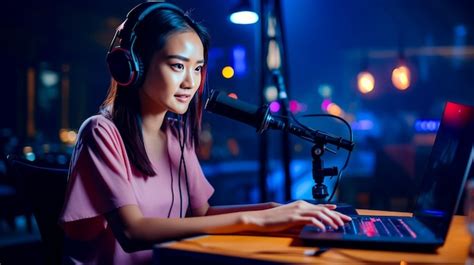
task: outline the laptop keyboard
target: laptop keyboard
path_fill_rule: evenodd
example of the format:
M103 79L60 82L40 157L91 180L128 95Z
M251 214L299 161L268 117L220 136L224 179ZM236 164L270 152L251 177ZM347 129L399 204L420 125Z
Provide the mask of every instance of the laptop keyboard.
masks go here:
M337 230L329 226L326 227L326 231L330 233L357 234L361 235L365 235L369 237L378 237L382 236L387 237L392 237L415 238L418 236L403 219L396 217L372 217L356 216L352 217L352 221L345 224L344 226L340 226ZM321 232L321 229L314 227L312 228L318 232Z

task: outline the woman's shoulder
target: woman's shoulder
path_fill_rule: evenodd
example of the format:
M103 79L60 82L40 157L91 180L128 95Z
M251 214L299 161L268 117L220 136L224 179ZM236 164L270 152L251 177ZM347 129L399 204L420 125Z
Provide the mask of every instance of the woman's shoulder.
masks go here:
M79 131L80 135L87 135L98 131L105 131L111 133L119 132L113 121L103 115L99 114L96 115L92 116L87 119L83 122Z

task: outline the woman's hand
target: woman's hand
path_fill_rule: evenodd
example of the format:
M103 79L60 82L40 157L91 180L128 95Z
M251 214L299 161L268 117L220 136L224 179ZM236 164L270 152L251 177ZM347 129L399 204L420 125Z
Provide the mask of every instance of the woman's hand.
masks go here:
M283 231L295 226L300 226L308 224L312 224L325 231L326 224L336 229L352 219L348 216L335 211L336 206L331 204L322 204L316 205L300 200L287 204L264 210L248 212L242 216L242 224L251 231L268 232Z

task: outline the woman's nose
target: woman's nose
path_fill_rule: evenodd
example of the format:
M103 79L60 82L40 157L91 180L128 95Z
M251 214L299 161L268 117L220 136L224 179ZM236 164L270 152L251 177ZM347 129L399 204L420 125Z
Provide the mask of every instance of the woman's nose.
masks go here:
M194 74L192 70L187 70L185 74L184 79L182 83L182 88L186 88L191 89L195 87L196 83L196 76L194 76Z

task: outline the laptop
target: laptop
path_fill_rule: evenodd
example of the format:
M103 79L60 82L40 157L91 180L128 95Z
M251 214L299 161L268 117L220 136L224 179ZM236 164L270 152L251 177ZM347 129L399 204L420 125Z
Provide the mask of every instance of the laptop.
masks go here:
M305 244L315 246L395 250L416 251L433 251L444 244L452 218L458 206L474 157L474 107L451 102L446 102L442 118L424 175L421 181L419 193L416 200L412 217L403 217L371 216L356 215L352 216L353 220L336 230L327 226L327 231L323 232L317 227L310 225L304 226L299 236Z

